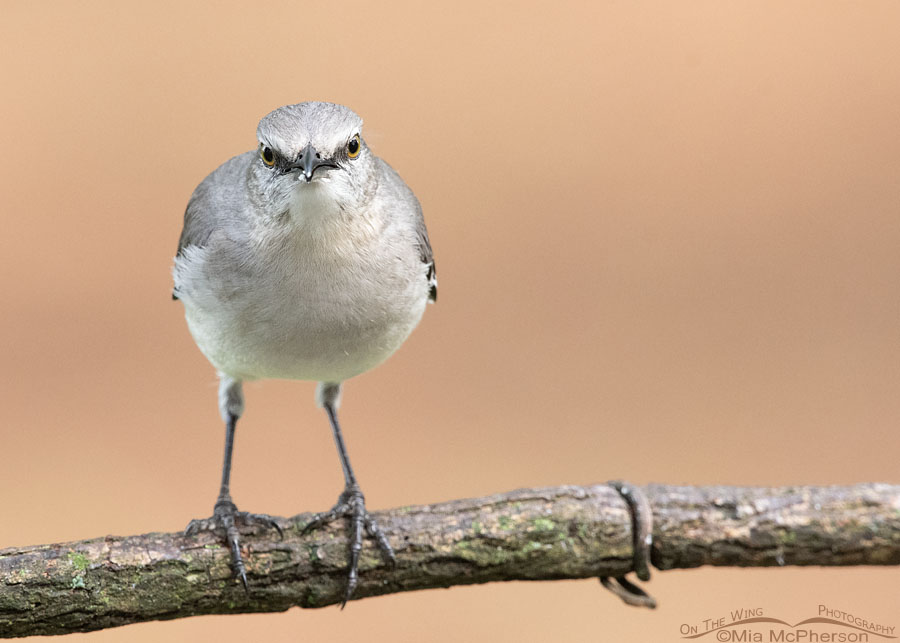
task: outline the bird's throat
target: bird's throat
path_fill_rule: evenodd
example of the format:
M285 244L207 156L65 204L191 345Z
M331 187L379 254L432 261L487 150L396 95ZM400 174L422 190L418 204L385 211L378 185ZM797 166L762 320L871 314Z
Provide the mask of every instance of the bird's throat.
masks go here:
M308 183L297 183L292 192L289 210L292 220L303 227L322 225L338 216L342 209L338 199L327 182L319 180L314 180Z

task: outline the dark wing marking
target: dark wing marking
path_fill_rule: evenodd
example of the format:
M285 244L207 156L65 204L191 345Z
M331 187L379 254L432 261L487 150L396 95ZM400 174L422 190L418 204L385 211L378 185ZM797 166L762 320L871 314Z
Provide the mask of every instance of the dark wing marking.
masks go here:
M425 224L421 207L417 202L417 209L416 228L421 260L425 266L425 270L429 285L429 301L436 302L437 297L437 283L435 262L432 249Z

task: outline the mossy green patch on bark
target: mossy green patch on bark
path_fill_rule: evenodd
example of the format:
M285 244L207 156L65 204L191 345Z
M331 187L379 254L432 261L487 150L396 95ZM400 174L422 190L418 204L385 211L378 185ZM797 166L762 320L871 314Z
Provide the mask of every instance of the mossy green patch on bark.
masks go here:
M525 543L521 550L526 555L534 551L539 550L550 547L550 545L546 545L542 543L535 541L530 541Z
M552 520L548 518L536 518L531 523L534 530L539 531L553 531L556 527L556 523Z
M69 552L67 556L69 561L77 570L82 571L86 570L89 566L90 562L87 556L82 553L78 552Z

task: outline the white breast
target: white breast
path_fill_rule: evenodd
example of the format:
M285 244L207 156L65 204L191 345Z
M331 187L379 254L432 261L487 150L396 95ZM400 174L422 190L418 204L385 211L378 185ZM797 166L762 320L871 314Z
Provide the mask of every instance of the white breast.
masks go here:
M176 260L175 276L180 298L184 301L189 328L200 349L218 370L238 379L279 378L339 382L370 369L391 355L418 324L427 302L427 283L414 238L389 221L325 209L321 193L304 191L311 199L291 212L291 221L278 227L256 228L250 239L233 239L221 234L205 248L191 248Z

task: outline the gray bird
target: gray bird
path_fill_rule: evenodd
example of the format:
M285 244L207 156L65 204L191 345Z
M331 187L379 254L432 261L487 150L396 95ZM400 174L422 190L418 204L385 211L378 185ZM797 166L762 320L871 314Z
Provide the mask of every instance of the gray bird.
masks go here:
M436 299L437 286L433 256L419 201L396 172L370 150L361 135L362 119L345 106L320 102L309 102L278 108L262 119L257 127L258 148L230 159L210 174L194 191L186 210L174 268L174 298L182 300L191 336L219 374L218 407L227 427L221 486L212 518L191 521L185 533L221 529L232 551L234 573L248 586L237 524L261 524L281 530L270 516L238 511L228 490L235 425L244 408L242 381L266 378L317 380L316 399L328 415L344 473L345 488L332 510L318 515L305 529L311 530L342 516L350 522L350 560L344 605L358 582L358 561L365 529L392 562L395 556L387 539L366 509L362 492L351 467L337 417L342 382L380 364L400 346L417 325L428 302Z

